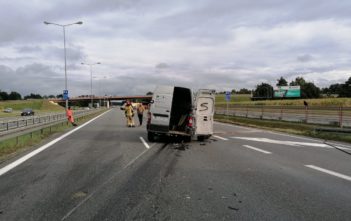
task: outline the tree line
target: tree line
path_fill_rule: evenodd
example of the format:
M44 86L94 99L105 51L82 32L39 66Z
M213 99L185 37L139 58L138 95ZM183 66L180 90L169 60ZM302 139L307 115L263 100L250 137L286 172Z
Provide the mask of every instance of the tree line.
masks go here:
M347 81L343 83L333 84L328 87L320 89L320 88L316 86L313 82L308 82L302 77L298 77L293 80L289 83L281 76L277 81L276 86L300 86L301 98L305 99L312 98L320 98L323 94L327 96L340 97L351 97L351 76ZM256 88L253 92L253 97L264 97L269 99L274 97L274 91L273 87L269 84L265 83L261 83L261 84L256 86Z
M301 94L301 98L320 98L323 94L327 96L340 97L351 97L351 77L343 83L332 84L328 87L320 89L312 82L308 82L302 77L298 77L293 80L289 83L285 78L281 77L277 80L276 86L300 86ZM262 83L258 85L257 84L256 89L252 90L244 88L237 90L234 89L230 92L233 94L251 94L252 92L253 97L261 98L270 99L274 97L274 87L267 83ZM0 100L22 100L22 95L15 91L9 93L0 90ZM31 93L31 94L24 96L23 99L36 99L59 98L63 98L62 94L56 95L46 95L42 96L39 94L35 94ZM221 92L217 92L224 95L225 91ZM152 95L152 92L148 92L147 95Z
M39 99L56 98L62 98L62 94L56 96L54 95L47 95L41 96L40 94L36 94L32 93L23 97L23 99L21 94L15 91L13 91L9 93L0 90L0 100L4 101L9 100L14 100L31 99Z
M302 77L298 77L293 80L289 83L285 78L281 77L277 80L276 86L300 86L301 98L305 99L312 98L319 98L323 96L332 97L351 97L351 77L343 83L332 84L328 87L320 89L320 88L316 86L313 82L308 82ZM234 89L230 92L233 94L252 94L253 97L257 98L266 99L270 99L274 98L274 90L273 86L267 83L262 83L256 86L256 88L252 90L244 88L237 90ZM217 93L220 94L225 94L225 90Z

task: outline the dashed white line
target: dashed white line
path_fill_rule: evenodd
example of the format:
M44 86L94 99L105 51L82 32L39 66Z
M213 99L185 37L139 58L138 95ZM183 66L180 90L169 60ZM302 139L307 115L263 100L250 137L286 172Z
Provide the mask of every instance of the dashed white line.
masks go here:
M351 181L351 177L337 172L329 170L322 168L312 165L305 165L306 167L322 172L327 173L327 174L335 176L346 180Z
M143 137L140 137L140 139L146 148L149 149L150 147L146 141L145 141Z
M260 149L249 145L242 145L245 147L256 151L261 152L265 154L273 154L271 152Z
M110 111L107 111L102 114L92 119L78 127L59 137L44 145L37 149L22 157L6 166L0 169L0 176L1 176L19 165L48 148L54 144L58 142L76 131L90 123L108 112Z
M213 137L223 140L227 141L229 139L225 138L215 135L213 135Z

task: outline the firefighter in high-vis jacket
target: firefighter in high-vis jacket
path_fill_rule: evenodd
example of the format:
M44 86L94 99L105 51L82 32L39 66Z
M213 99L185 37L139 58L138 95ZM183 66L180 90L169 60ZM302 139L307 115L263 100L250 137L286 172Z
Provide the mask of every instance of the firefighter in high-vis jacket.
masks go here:
M127 119L127 126L130 127L135 127L134 120L134 112L133 107L130 101L127 101L125 108L125 115Z

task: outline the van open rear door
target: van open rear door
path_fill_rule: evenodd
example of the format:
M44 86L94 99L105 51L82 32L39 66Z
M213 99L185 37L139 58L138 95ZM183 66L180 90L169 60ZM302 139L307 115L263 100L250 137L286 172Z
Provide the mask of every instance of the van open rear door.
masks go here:
M168 86L158 86L155 91L154 93L152 102L150 108L150 127L147 129L152 132L168 132L169 130L170 119L171 111L173 96L174 87Z
M199 89L196 95L195 102L195 135L197 135L198 140L202 140L209 137L213 134L214 109L215 99L215 92L214 90L204 89Z

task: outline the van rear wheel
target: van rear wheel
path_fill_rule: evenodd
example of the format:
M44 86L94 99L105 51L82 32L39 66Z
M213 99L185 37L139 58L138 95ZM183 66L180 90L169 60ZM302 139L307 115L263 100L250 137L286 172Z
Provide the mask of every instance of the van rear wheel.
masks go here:
M155 134L151 132L148 132L148 141L153 142L155 141Z

